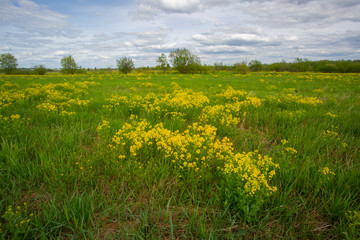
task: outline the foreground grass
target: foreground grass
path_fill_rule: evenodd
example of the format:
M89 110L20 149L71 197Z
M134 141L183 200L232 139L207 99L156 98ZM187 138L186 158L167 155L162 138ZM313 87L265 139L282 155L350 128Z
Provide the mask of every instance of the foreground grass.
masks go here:
M360 238L360 173L359 169L360 103L360 76L356 74L268 73L255 73L248 75L235 75L224 73L213 75L141 74L120 75L115 74L92 74L81 76L48 75L44 77L28 76L0 76L0 137L0 206L2 238L42 238L46 239L67 238L100 239L104 238L137 239L299 239ZM262 176L233 172L235 165L226 165L238 157L250 169L249 164L259 162L257 154L263 159L272 159L263 168L259 164L250 168L259 168L269 186L259 180ZM254 188L246 190L247 182ZM200 141L201 148L194 147ZM182 139L179 144L173 139Z

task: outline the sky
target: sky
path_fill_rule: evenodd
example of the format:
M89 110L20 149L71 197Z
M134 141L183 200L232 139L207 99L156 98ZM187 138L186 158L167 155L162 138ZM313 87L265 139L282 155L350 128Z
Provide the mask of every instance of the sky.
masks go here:
M292 62L297 58L316 60L360 59L360 0L117 0L0 0L0 53L11 53L17 58L19 67L31 67L42 64L49 68L60 68L61 57L72 55L77 64L85 68L99 68L116 67L116 60L126 56L132 58L136 67L156 66L156 58L163 53L167 54L178 48L186 48L199 57L202 64L224 63L228 65L244 61L258 60L264 63L270 63L282 61Z

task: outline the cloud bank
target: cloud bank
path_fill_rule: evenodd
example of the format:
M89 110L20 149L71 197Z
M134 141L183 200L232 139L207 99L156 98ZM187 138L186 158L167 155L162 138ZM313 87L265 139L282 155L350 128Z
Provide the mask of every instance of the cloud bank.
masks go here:
M228 0L142 0L117 2L112 0L92 1L65 0L60 3L56 1L30 0L0 0L0 52L10 52L17 57L20 66L30 67L40 63L48 67L59 67L61 56L72 55L82 67L115 67L117 59L125 55L133 58L136 66L155 66L156 57L163 53L168 53L173 49L186 47L199 56L203 63L210 64L221 61L226 64L257 59L266 63L284 60L291 61L298 57L314 60L323 59L359 59L360 53L360 1L356 0L299 0L295 1L285 0L246 0L240 1Z

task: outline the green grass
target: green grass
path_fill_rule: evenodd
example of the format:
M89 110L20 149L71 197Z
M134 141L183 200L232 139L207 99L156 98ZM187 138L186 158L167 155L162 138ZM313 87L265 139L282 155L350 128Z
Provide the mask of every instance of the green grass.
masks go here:
M0 235L2 239L250 239L360 239L360 74L256 73L241 75L220 72L210 75L150 74L137 73L126 75L116 73L108 74L25 76L0 76ZM224 173L225 165L237 153L255 152L263 156L269 156L279 168L269 165L269 170L262 169L263 174L275 168L276 174L266 182L277 189L272 194L263 186L252 196L243 192L245 183L236 174ZM194 138L193 144L182 144L187 150L180 150L170 143L170 138L155 136L153 128L160 123L164 125L159 132L163 134L167 131L175 137L183 136L193 123L197 123L201 126L211 125L217 128L214 142L227 138L234 148L225 152L225 143L212 154L211 149L214 143L208 138L201 149L195 146L202 133L191 133L187 140ZM116 144L113 136L127 124L134 126L128 138L123 134L122 143ZM186 163L172 156L176 153L192 153ZM158 142L163 139L173 152L168 157ZM134 129L144 122L152 125L138 135ZM217 113L207 112L215 104L226 108ZM194 158L198 156L209 159L209 167ZM134 155L130 148L142 141L143 144ZM231 115L234 122L228 124L220 119ZM197 161L199 170L185 165ZM239 91L230 93L229 87L247 92L242 95ZM221 150L226 158L214 157ZM150 140L142 138L147 134L154 138ZM213 118L203 119L209 113ZM249 158L255 164L255 157ZM262 103L256 106L257 99ZM242 105L235 109L234 104Z

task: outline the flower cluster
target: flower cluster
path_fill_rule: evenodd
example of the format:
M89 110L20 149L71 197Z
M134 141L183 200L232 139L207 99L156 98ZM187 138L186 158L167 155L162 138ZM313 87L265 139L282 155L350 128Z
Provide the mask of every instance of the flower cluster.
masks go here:
M317 171L321 173L321 180L319 180L323 183L324 183L331 179L331 177L332 177L336 176L335 172L331 171L328 167L324 167L321 169Z
M282 139L281 141L283 148L282 152L285 154L295 155L299 152L295 149L296 148L285 146L288 145L289 141L285 139Z
M254 107L256 108L262 106L263 99L258 98L250 96L246 96L243 100L239 101L239 95L243 96L246 92L235 90L231 88L227 88L232 90L228 93L229 90L224 91L223 93L226 98L232 101L223 105L219 104L212 106L206 106L203 110L200 117L200 121L206 123L212 124L217 126L221 126L237 125L242 120L240 119L246 116L246 110L250 107Z
M63 116L70 116L76 113L73 111L68 111L75 106L86 106L91 100L84 100L77 97L77 96L86 94L89 86L95 85L98 83L87 81L82 81L80 82L75 82L51 83L43 85L34 83L30 85L30 87L23 89L8 89L6 84L0 85L0 109L5 108L15 103L18 104L22 104L26 100L30 101L28 102L36 101L37 103L36 109L47 112L53 112Z
M324 102L315 97L304 97L300 95L290 94L276 94L278 95L273 95L267 96L267 98L270 102L278 104L285 107L295 106L295 104L297 104L307 106L312 106L314 107L323 103Z
M33 216L33 214L28 214L27 211L27 204L25 203L24 202L23 206L17 206L14 210L12 205L9 205L2 217L5 221L5 225L6 229L5 230L9 232L7 233L13 234L15 235L19 233L23 233L26 231Z
M17 90L3 91L5 90L0 88L0 109L5 108L13 104L14 103L19 103L23 102L26 98L26 97L25 93Z
M233 156L230 161L227 161L222 171L226 177L225 177L227 181L235 182L237 184L238 190L244 194L242 195L248 195L252 196L258 191L265 190L269 190L269 193L277 191L277 187L270 187L269 182L275 174L275 169L280 167L279 165L273 163L271 158L267 156L262 156L256 151L254 152L242 153L238 153Z
M333 176L337 175L327 167L323 167L322 169L318 170L320 172L325 175L335 175Z
M338 136L339 134L338 132L330 130L326 130L323 132L323 136L326 137L333 138L334 136L334 138Z
M323 89L314 89L313 92L316 93L323 93L326 91Z
M0 115L0 120L7 121L15 121L20 119L20 115L18 114L14 114L9 117L4 116Z
M345 216L348 222L348 226L350 229L350 230L354 235L358 233L359 232L360 222L360 210L354 211L348 210L350 211L345 212Z
M104 107L110 110L115 109L121 106L127 106L132 113L140 112L160 114L163 116L167 113L172 112L176 112L185 113L187 110L201 108L210 102L208 98L201 92L195 92L189 89L176 89L171 93L163 94L159 94L149 93L145 96L135 95L130 95L129 97L123 96L119 96L115 95L107 99L109 103L108 105L104 105Z
M219 94L216 95L217 97L222 98L229 101L239 101L244 99L248 94L246 91L240 90L236 90L234 89L230 86L229 86Z
M216 125L223 125L228 126L232 124L232 125L236 125L240 123L240 118L238 117L233 116L233 114L229 111L231 110L227 108L223 105L216 105L212 106L208 106L203 109L200 119L200 121L207 123L210 123Z
M298 121L304 118L306 113L306 111L304 110L300 110L292 111L288 110L284 110L282 111L276 112L276 115L277 119L282 121L286 123L289 123Z
M83 81L85 82L74 82L72 85L68 82L55 84L51 83L43 86L39 84L27 89L26 90L30 97L43 99L44 101L36 106L36 108L42 111L49 112L57 113L63 116L71 116L75 114L75 112L70 110L77 106L86 106L91 100L85 100L75 97L81 94L85 94L89 86L96 85L96 82Z
M96 129L96 130L100 132L104 129L106 129L110 128L109 123L109 122L110 121L102 120L101 125L100 123Z
M288 153L293 154L297 154L297 150L293 148L289 147L286 147L285 149Z
M337 118L338 116L338 115L328 112L324 115L329 116L332 118Z
M210 125L201 125L196 122L189 126L183 132L175 131L171 131L165 128L162 123L152 126L148 121L144 120L138 121L136 120L130 123L125 123L121 129L113 136L110 147L119 154L119 159L146 163L147 158L156 159L159 161L164 160L171 165L180 176L184 176L191 177L196 176L200 178L206 174L214 174L222 178L226 179L226 182L236 182L237 187L235 190L247 195L252 196L259 191L273 192L277 189L270 186L268 182L275 173L274 169L280 166L273 163L271 158L257 153L235 153L230 140L225 137L221 139L217 138L216 133L217 129Z

